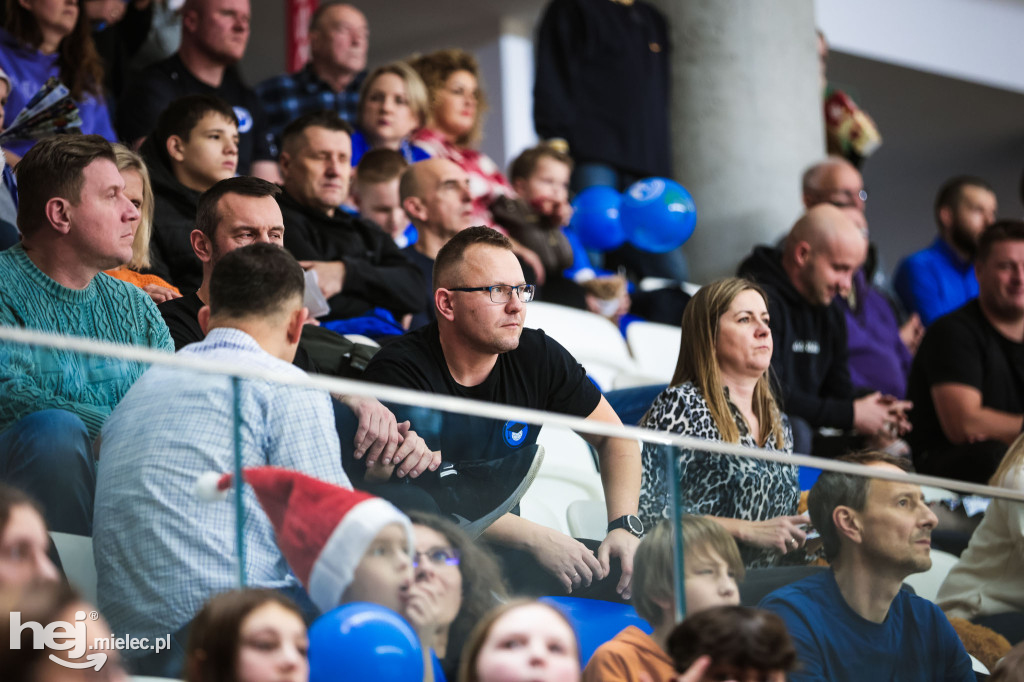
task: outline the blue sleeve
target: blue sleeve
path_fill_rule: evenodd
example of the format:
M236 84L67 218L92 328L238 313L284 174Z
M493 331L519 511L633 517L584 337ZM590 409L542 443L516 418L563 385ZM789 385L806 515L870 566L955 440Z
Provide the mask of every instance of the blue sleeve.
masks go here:
M808 612L803 613L788 600L771 593L761 601L758 607L776 614L784 621L798 656L798 668L788 675L789 682L827 682L824 664L819 646L814 635L815 629L826 624L820 623L812 623Z
M934 651L946 652L946 660L944 666L946 673L944 679L950 682L975 682L976 678L971 660L955 630L943 612L935 606L935 616L939 645Z
M942 303L937 297L938 283L930 274L927 268L922 268L917 261L909 258L901 262L894 275L893 282L894 289L907 311L918 313L924 325L928 326L936 319L943 314Z

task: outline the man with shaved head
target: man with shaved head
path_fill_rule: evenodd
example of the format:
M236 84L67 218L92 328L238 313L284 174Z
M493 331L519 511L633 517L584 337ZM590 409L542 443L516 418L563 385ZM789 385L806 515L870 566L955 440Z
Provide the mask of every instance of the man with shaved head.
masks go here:
M876 391L854 401L848 362L846 322L835 298L850 291L854 274L863 264L867 251L867 237L838 206L822 204L812 208L793 226L781 249L764 246L758 246L740 267L740 275L759 281L768 293L770 321L775 347L772 365L781 390L780 397L793 425L795 450L806 453L811 451L813 429L829 427L855 431L866 436L888 433L901 433L909 427L905 415L906 405Z
M912 359L924 331L919 317L913 313L901 324L898 316L900 312L882 287L875 245L869 242L866 263L854 274L849 294L838 299L847 323L849 370L855 391L880 391L902 399L906 393L906 382ZM845 159L833 155L811 166L803 175L802 184L803 201L807 209L825 203L837 207L858 227L868 234L868 225L864 213L866 197L861 173Z
M412 164L402 175L399 187L400 201L406 214L418 232L418 240L402 251L420 270L423 276L425 302L425 312L413 316L410 329L416 329L435 320L433 298L432 275L435 259L442 246L453 236L472 224L472 199L469 189L469 179L464 170L456 164L446 159L434 158Z

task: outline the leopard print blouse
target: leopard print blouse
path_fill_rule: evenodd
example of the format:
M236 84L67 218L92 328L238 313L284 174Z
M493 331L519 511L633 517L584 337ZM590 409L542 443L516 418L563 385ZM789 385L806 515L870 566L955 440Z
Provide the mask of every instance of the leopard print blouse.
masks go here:
M671 450L675 451L680 474L680 504L690 513L748 520L764 520L779 516L796 514L799 500L798 466L792 465L644 443L642 464L643 472L639 516L648 529L662 519L670 518L671 499L666 479L666 458ZM721 435L698 388L688 382L667 389L658 396L642 421L640 426L721 442ZM774 565L781 556L777 551L740 543L739 547L746 568L761 568ZM757 448L756 437L749 433L746 421L730 400L729 406L740 432L740 444ZM783 414L784 442L781 446L769 438L765 449L792 452L792 436L788 421Z

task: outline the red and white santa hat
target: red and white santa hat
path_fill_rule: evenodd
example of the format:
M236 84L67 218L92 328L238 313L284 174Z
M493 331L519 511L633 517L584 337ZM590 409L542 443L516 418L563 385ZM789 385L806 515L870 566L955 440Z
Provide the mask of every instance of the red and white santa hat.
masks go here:
M273 525L278 546L295 574L305 587L313 602L324 614L338 605L369 545L385 526L397 523L405 528L410 555L413 547L413 531L409 518L387 501L361 491L343 488L291 470L268 466L243 469L243 478L251 486ZM223 499L232 485L233 474L208 473L200 477L197 487L198 496L205 499Z

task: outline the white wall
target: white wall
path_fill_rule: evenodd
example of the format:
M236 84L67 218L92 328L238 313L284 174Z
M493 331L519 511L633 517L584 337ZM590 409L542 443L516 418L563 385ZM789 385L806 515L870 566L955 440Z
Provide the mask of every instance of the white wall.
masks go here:
M849 54L1024 93L1024 3L1017 0L843 0L815 0L817 21L833 48Z

